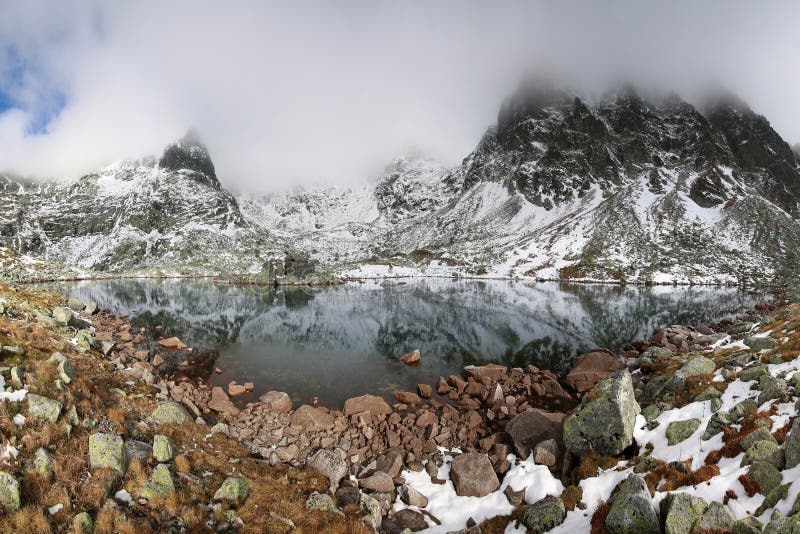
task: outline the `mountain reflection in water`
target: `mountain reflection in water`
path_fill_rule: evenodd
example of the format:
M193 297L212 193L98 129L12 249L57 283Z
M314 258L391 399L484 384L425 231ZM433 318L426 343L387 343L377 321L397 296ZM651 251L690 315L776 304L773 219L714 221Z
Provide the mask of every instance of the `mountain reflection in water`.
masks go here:
M134 323L154 334L155 325L164 325L163 336L178 336L198 353L208 355L208 364L199 371L212 383L255 381L256 389L252 398L269 389L287 390L297 402L308 402L314 395L330 406L338 406L348 397L369 392L390 396L396 390L414 390L419 382L435 384L437 377L458 374L465 365L494 361L511 366L533 365L561 372L574 355L599 346L618 351L630 340L649 336L655 327L676 324L699 324L717 320L765 298L733 288L587 285L436 279L415 280L403 285L383 287L376 281L318 289L303 288L274 290L265 287L216 285L207 280L162 280L140 279L51 284L47 286L84 300L92 300L117 314L129 314ZM398 355L420 348L423 361L413 369L397 362ZM223 375L214 376L214 366L224 369Z

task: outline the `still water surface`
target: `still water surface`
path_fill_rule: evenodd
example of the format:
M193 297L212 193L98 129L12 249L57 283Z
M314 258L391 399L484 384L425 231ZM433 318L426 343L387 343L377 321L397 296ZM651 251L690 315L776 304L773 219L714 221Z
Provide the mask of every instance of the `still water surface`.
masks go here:
M219 385L231 380L256 382L255 394L239 400L247 401L272 388L289 392L296 402L308 402L316 396L329 406L340 406L345 398L369 392L391 396L396 390L414 390L418 382L433 384L438 377L461 372L464 365L495 361L511 366L535 365L557 371L563 370L573 355L599 346L618 351L630 340L649 336L655 327L676 324L699 324L715 321L765 298L733 288L681 287L651 287L427 279L384 288L376 281L319 289L270 289L265 287L216 285L206 280L114 280L48 285L83 300L91 300L118 314L128 314L136 326L143 326L156 338L155 325L163 325L163 336L179 336L202 360L191 372ZM423 362L412 369L396 361L399 355L420 348ZM176 365L186 355L176 355L171 364ZM216 366L224 371L221 375L214 372Z

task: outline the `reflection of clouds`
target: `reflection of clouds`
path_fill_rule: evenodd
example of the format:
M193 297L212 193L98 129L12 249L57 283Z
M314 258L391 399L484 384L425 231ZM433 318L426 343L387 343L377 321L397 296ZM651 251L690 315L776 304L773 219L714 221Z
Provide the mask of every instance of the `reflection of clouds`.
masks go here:
M512 365L534 364L559 370L575 353L599 346L617 350L633 338L644 337L657 325L706 323L755 302L752 296L732 288L657 287L515 283L503 281L455 281L444 279L424 279L400 286L381 288L373 281L311 291L307 289L274 292L263 287L215 285L203 280L118 280L72 284L67 289L77 298L95 300L100 306L121 313L131 313L139 324L162 324L192 346L200 348L223 348L230 345L297 347L305 357L315 354L348 354L348 360L387 360L418 347L424 352L423 365L442 374L458 371L463 364L494 359Z

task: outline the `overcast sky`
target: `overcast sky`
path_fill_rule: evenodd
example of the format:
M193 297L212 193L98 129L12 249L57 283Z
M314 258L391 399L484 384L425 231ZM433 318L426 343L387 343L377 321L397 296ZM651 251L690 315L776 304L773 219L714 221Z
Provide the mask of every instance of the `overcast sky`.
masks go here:
M721 83L740 95L791 143L800 142L800 2L672 1L511 2L287 1L281 3L180 1L160 2L51 2L0 0L0 168L27 175L72 177L118 160L159 153L164 145L194 125L208 145L223 184L234 189L262 191L309 183L353 183L375 175L390 159L415 146L448 163L458 162L471 150L525 70L569 79L581 91L596 90L618 78L690 95L708 83Z

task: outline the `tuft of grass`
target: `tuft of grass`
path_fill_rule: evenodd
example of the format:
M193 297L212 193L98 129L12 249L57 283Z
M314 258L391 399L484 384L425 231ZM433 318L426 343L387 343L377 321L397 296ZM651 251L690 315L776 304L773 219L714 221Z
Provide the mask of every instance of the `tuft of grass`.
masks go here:
M566 509L570 511L574 510L578 503L581 501L583 493L581 486L570 485L565 488L561 495L562 500Z
M24 532L28 534L50 534L52 530L50 523L44 513L44 509L36 505L27 505L12 514L7 521L0 522L0 531L10 533L17 533Z
M579 465L576 471L580 480L596 476L600 469L609 469L617 464L617 460L613 458L600 455L600 454L595 451L589 451L589 452L581 456Z
M591 534L606 534L605 525L605 521L610 510L610 506L608 502L602 501L597 507L591 518Z

